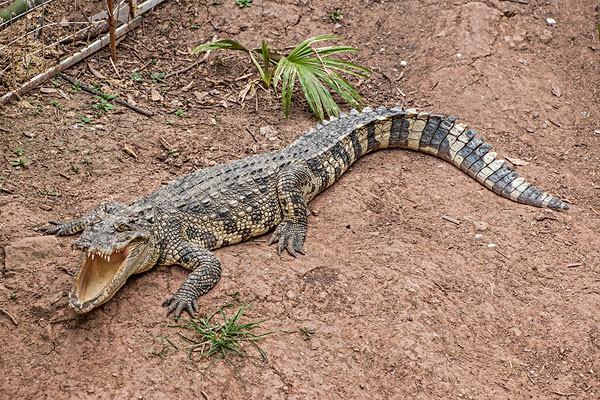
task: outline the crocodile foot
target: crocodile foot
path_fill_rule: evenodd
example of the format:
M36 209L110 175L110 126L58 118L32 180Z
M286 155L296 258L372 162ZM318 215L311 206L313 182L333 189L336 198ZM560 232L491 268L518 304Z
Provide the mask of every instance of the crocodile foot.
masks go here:
M72 220L74 221L63 222L49 221L48 225L34 228L34 230L40 233L48 235L64 236L71 235L75 234L81 231L85 227L83 223L79 220Z
M284 221L278 225L273 234L268 242L268 246L276 242L278 243L278 254L280 255L284 249L292 256L295 257L299 254L305 254L303 247L306 235L306 225Z
M176 317L180 317L181 313L185 311L192 317L198 312L197 296L189 291L183 291L180 289L174 294L169 298L163 302L162 307L168 307L167 317L172 314Z

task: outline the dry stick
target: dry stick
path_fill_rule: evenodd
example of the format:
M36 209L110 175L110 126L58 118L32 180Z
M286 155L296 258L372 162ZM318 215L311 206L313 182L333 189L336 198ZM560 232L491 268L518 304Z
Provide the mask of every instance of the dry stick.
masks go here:
M129 10L130 19L132 19L135 17L136 11L136 0L128 0L128 4Z
M18 323L16 319L7 311L2 308L0 308L0 312L4 313L12 322L15 326L18 326Z
M74 78L63 73L59 75L63 79L72 84L80 87L84 91L97 96L104 96L107 94L98 90L93 87L82 82ZM148 117L154 116L154 113L150 111L144 109L132 104L121 98L116 97L111 100L116 103L131 109L132 110Z
M167 74L165 76L163 79L167 79L175 75L178 75L186 72L198 65L206 61L208 57L210 52L208 52L200 59L186 67L179 70L174 71Z
M115 31L115 22L113 6L113 0L107 0L108 23L109 27L110 46L111 50L111 59L116 63L116 54Z

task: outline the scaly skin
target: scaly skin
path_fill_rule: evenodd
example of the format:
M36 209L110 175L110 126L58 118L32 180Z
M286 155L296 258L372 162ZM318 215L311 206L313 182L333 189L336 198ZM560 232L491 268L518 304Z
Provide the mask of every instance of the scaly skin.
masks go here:
M109 202L86 216L74 221L40 229L46 233L61 235L84 232L74 246L83 251L82 264L72 292L71 306L79 313L87 312L110 299L130 275L148 270L154 266L178 264L192 271L184 283L164 304L177 317L184 311L193 314L198 310L197 298L212 288L220 279L221 265L211 250L250 239L275 229L269 244L277 243L278 252L286 251L291 255L303 254L308 221L307 203L335 182L359 157L376 150L390 148L410 149L431 154L451 163L502 197L525 204L559 210L569 209L567 204L529 184L493 153L491 147L455 118L409 110L379 108L375 111L367 109L324 122L278 153L266 153L191 173L126 206ZM97 275L91 270L104 271L120 265L110 282L107 277L90 290L90 284ZM94 261L94 255L103 255L102 261ZM116 255L120 255L119 263L110 260Z

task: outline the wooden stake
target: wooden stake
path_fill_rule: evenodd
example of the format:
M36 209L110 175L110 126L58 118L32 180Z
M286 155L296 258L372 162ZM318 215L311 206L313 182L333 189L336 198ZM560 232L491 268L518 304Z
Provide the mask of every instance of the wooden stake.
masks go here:
M116 55L116 43L115 22L113 4L113 0L107 0L108 23L109 27L110 46L111 52L111 57L112 61L116 63L117 60Z

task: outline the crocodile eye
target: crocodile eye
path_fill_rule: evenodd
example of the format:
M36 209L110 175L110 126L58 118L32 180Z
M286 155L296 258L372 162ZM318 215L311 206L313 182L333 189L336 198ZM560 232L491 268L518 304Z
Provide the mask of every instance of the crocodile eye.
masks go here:
M115 224L115 228L117 232L121 232L130 231L132 230L132 227L127 223L118 223L120 224Z

